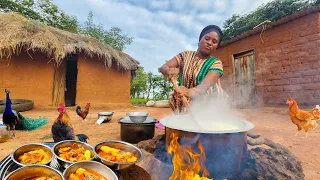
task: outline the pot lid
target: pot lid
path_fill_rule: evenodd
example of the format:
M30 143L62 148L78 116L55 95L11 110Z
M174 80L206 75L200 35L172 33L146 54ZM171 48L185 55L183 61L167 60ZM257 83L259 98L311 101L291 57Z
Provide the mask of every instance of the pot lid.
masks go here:
M115 113L113 112L98 112L98 115L107 116L113 115Z
M157 122L155 118L147 117L147 118L144 122L140 123L136 123L132 122L130 118L128 117L130 116L126 116L121 118L120 118L118 122L122 124L136 124L134 125L143 124L143 125L150 124L155 124Z

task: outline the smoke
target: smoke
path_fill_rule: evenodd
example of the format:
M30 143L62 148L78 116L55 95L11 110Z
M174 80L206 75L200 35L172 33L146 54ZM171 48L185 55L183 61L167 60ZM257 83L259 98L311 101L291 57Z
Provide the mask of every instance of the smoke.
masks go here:
M217 132L230 131L238 129L240 124L240 120L244 120L243 115L235 109L232 108L232 101L229 97L225 92L220 90L215 96L208 96L206 95L195 97L192 102L188 110L185 114L178 114L170 116L166 118L172 127L172 128L179 129L187 131L196 132L204 132L208 133Z

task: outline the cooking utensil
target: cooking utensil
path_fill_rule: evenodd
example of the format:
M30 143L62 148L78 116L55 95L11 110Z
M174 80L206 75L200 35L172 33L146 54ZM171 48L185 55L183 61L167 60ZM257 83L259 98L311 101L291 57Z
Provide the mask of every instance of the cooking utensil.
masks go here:
M5 180L19 180L26 179L38 176L45 176L50 177L56 180L65 180L60 172L55 169L45 165L31 165L23 167L22 167L12 172L7 176L6 175Z
M109 122L112 118L112 114L113 116L114 112L100 112L96 113L98 114L98 120L95 122L98 124L100 124L104 122Z
M130 112L126 114L128 115L126 116L130 116L128 117L130 118L132 122L136 123L140 123L144 122L147 118L149 114L148 112Z
M94 150L95 154L102 163L116 170L120 170L128 168L134 165L142 160L144 156L142 151L137 147L129 143L123 141L113 140L109 140L107 141L101 142L97 144L94 146ZM123 151L132 153L137 159L137 161L133 162L114 162L106 159L97 154L100 149L102 145L103 147L104 145L110 147L119 149Z
M128 116L121 118L118 121L121 127L121 140L124 141L135 144L141 141L151 139L154 137L155 129L156 119L149 117L142 123L136 123L132 122Z
M18 161L19 156L23 155L23 154L31 151L36 150L42 149L44 151L48 154L50 158L45 165L49 165L54 157L52 149L48 146L47 146L43 144L34 143L30 144L25 144L21 146L20 146L13 151L10 156L14 162L20 166L29 166L24 164L23 164Z
M114 172L108 167L103 164L100 163L95 161L85 161L81 162L78 162L73 164L66 169L63 173L63 177L66 179L68 179L71 174L75 172L79 168L89 169L95 171L99 173L109 180L118 180L118 178Z
M206 159L205 164L211 175L210 177L217 179L226 179L233 175L235 175L240 172L241 163L246 163L247 157L247 131L251 130L254 126L252 123L244 120L239 121L211 122L205 121L203 127L209 127L206 129L197 128L192 118L181 115L180 118L175 119L165 118L160 121L165 127L166 146L169 146L171 139L171 135L174 133L178 135L180 144L190 145L194 146L199 139L202 144L206 154Z
M73 145L73 144L77 144L77 145L82 147L86 150L89 150L91 153L91 159L90 159L86 161L90 161L94 159L94 154L93 147L90 145L86 143L78 141L72 140L67 140L59 142L53 146L53 152L57 159L59 163L62 167L66 168L71 165L77 162L75 162L70 161L66 160L65 160L59 157L58 150L61 148L65 147L69 147Z
M182 96L182 100L184 107L184 111L185 113L189 105L188 101L185 96ZM171 78L171 81L173 85L174 89L178 89L179 87L177 83L177 80L175 78Z

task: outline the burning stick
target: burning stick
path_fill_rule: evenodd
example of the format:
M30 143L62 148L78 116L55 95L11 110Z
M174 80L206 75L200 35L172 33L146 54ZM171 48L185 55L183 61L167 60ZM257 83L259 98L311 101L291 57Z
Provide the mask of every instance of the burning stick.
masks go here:
M184 112L186 112L187 107L188 109L189 104L187 98L184 96L182 96L182 101L184 105ZM177 83L176 78L171 78L171 81L173 85L174 89L178 89L179 87Z

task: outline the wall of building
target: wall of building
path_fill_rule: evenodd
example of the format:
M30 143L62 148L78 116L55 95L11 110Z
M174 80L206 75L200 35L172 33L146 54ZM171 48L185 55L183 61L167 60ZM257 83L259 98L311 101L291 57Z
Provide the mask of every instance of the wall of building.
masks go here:
M76 104L82 105L89 102L91 103L108 104L130 104L130 71L126 71L118 70L116 66L106 70L101 60L95 59L87 58L83 56L79 56L78 61L78 70L77 87L77 91Z
M234 79L232 63L232 55L247 50L255 49L256 83L259 105L261 106L276 105L285 105L286 98L291 97L297 100L298 104L305 105L314 105L320 103L320 17L320 13L314 13L303 17L281 25L266 31L262 34L262 40L259 34L254 35L227 45L218 49L214 55L220 58L224 62L225 75L222 80L222 85L231 96L234 92Z
M52 97L53 75L53 62L48 63L49 59L44 54L40 53L29 53L29 56L26 52L18 56L13 56L10 60L0 60L0 99L6 99L4 89L7 88L11 91L11 99L26 99L33 100L36 105L52 105Z

